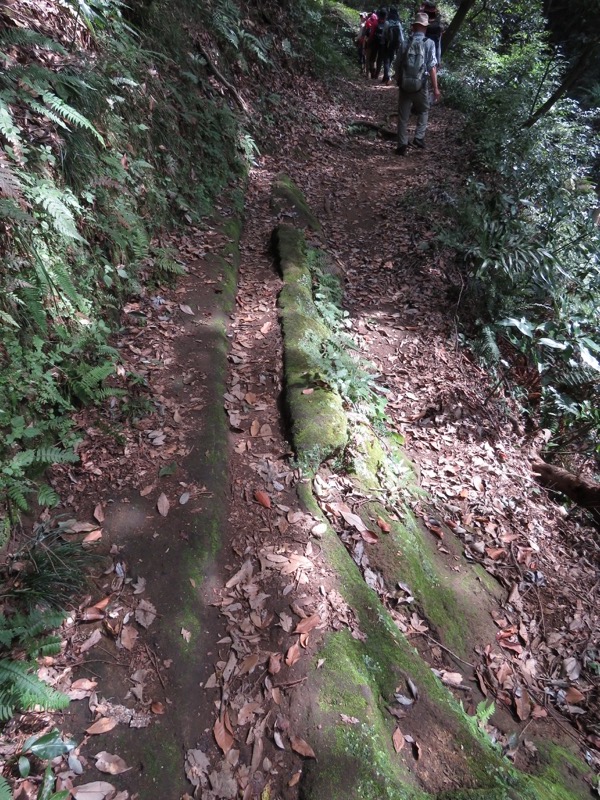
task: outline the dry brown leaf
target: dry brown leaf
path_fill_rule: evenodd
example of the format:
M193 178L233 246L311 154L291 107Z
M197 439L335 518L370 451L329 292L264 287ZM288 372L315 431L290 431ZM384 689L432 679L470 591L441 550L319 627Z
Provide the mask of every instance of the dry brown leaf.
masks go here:
M145 628L148 628L154 621L157 615L156 609L150 601L142 599L135 611L135 620Z
M565 697L567 703L572 704L577 704L585 700L585 695L576 688L577 687L572 686L567 690Z
M385 520L381 517L377 517L377 524L380 529L385 533L389 533L391 530L391 525Z
M117 755L110 754L104 750L93 757L96 759L96 768L101 772L116 775L120 774L130 769L122 758Z
M97 504L93 513L94 518L100 523L103 523L105 519L103 508L101 504Z
M300 647L298 643L296 642L289 648L286 654L285 662L287 666L292 666L300 659L301 655Z
M321 624L322 620L321 619L320 614L316 613L306 618L301 620L296 627L294 633L302 634L306 634L308 633Z
M188 643L191 641L191 632L186 629L182 627L180 632L185 641Z
M79 647L80 653L88 652L87 651L100 642L102 638L102 634L100 630L96 628L90 635L86 641Z
M252 673L258 664L259 660L259 654L251 654L245 658L242 662L240 666L240 675L248 673Z
M290 743L293 750L300 755L307 758L316 758L314 751L310 745L303 739L290 734Z
M364 530L366 531L361 531L361 536L364 541L368 543L374 544L379 541L379 537L373 532L369 530Z
M260 423L258 419L256 419L251 423L250 432L252 437L257 437L260 431Z
M523 687L516 692L514 697L515 707L518 716L521 721L526 721L529 717L531 713L531 702L527 692Z
M87 544L92 543L101 539L102 537L102 530L98 529L89 533L84 537L82 541Z
M281 664L283 657L283 653L272 653L269 658L268 666L268 670L269 674L274 675L278 673L281 668Z
M302 775L302 771L297 771L288 782L288 787L293 787L293 786L297 785Z
M140 496L144 497L150 494L154 489L156 485L157 484L150 484L140 490Z
M97 621L103 619L104 615L103 611L94 606L83 609L81 617L83 621Z
M121 631L120 638L121 645L127 650L129 651L133 650L137 639L139 635L138 631L131 625L124 625Z
M158 701L154 701L151 705L151 710L153 714L159 715L163 715L166 710L165 706L162 702Z
M257 502L264 507L268 509L271 508L271 500L268 494L261 490L256 491L254 496Z
M80 785L71 789L71 792L77 800L107 800L114 797L116 790L111 784L103 781L97 781Z
M98 735L106 733L115 728L118 722L115 718L109 717L103 717L93 723L90 727L86 729L86 733L93 735Z
M169 501L165 494L162 492L157 501L156 507L161 516L166 517L169 511L170 505Z
M221 719L217 719L213 728L213 734L218 745L225 755L229 752L234 742L234 738L228 730L225 724Z
M404 736L399 728L396 728L393 734L392 739L394 748L397 754L403 749L405 742Z

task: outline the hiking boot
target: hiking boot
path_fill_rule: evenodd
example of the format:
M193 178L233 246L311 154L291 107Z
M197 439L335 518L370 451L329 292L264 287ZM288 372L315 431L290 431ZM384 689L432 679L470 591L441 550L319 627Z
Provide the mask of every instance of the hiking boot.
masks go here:
M405 156L407 152L407 145L402 145L397 147L395 151L396 155Z
M413 141L413 145L421 149L425 149L426 148L425 141L424 139L418 138L415 137Z

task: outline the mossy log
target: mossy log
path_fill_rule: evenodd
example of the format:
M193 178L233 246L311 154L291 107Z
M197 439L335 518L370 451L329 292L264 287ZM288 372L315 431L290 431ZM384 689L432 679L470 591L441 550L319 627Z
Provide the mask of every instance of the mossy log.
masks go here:
M539 483L550 490L563 494L577 504L591 513L596 523L600 525L600 485L582 477L574 475L564 469L540 460L532 463L532 469Z

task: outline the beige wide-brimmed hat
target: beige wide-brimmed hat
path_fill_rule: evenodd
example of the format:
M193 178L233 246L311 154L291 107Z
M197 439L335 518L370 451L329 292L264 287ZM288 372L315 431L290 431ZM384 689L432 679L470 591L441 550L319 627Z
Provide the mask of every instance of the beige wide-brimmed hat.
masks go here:
M429 16L425 13L418 13L415 18L413 25L417 25L425 27L429 26Z

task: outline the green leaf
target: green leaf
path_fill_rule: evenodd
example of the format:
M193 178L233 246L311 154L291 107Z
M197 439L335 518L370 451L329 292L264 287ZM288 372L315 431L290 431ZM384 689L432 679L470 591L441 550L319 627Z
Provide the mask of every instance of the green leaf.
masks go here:
M52 796L55 784L55 778L51 767L49 765L45 772L43 781L37 800L50 800L51 796Z
M52 795L49 799L50 800L66 800L68 799L70 795L69 791L62 791Z
M12 800L13 794L7 781L0 775L0 800Z
M60 755L66 754L76 747L76 743L72 741L62 739L60 731L56 730L37 738L31 744L25 743L29 745L28 749L35 755L42 759L52 759Z
M18 766L19 772L22 778L27 778L30 773L31 766L30 762L28 758L24 756L20 756L18 760Z
M164 477L173 475L177 469L177 464L178 463L174 462L167 466L162 467L159 471L159 477Z
M521 333L529 338L533 338L534 329L533 325L526 319L523 317L520 319L512 318L508 318L498 323L506 327L516 327Z
M563 350L563 351L567 349L568 345L547 337L543 337L539 339L539 344L545 345L554 349Z
M591 367L596 371L600 372L600 363L589 351L586 347L580 344L580 350L582 361L587 365Z

